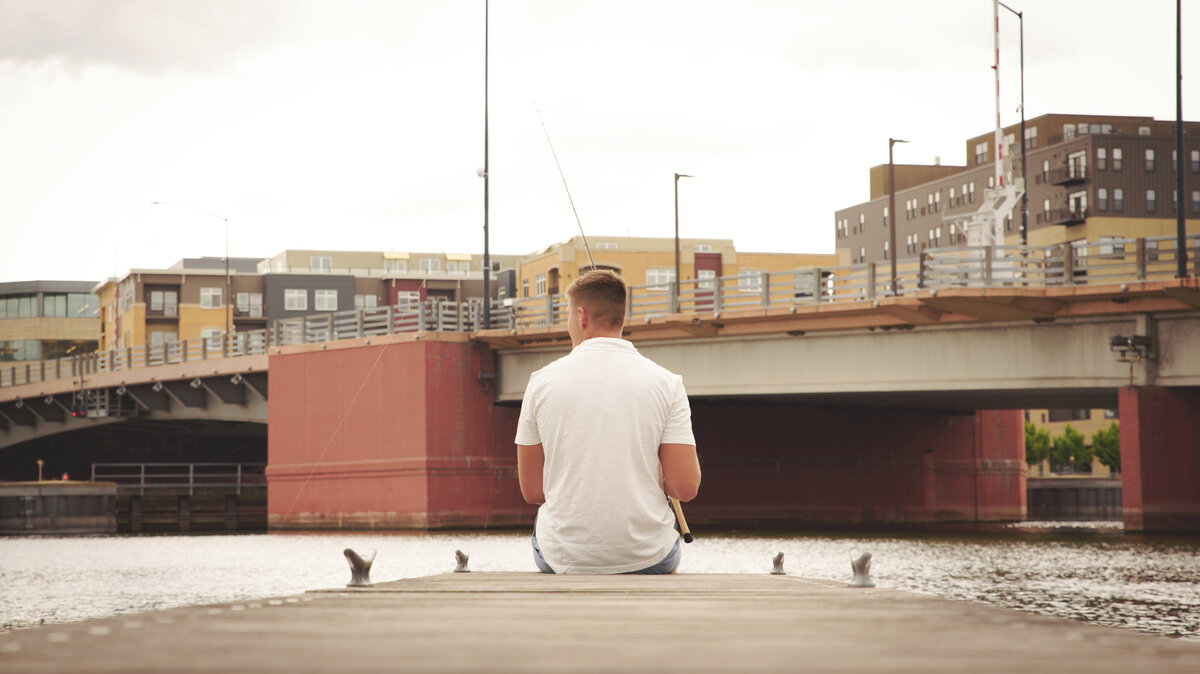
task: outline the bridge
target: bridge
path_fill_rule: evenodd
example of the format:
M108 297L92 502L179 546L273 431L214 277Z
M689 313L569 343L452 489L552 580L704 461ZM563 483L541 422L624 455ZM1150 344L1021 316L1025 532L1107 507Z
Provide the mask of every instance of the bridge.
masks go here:
M1167 453L1155 409L1172 409L1199 418L1200 356L1200 286L1196 278L1172 279L1175 263L1165 242L1139 240L1070 247L936 250L901 264L896 294L871 264L737 276L631 289L626 331L643 353L684 376L695 408L697 434L719 508L695 507L702 520L883 521L1017 518L1023 508L1023 439L1018 412L990 412L1038 407L1121 407L1126 489L1126 524L1143 529L1144 483L1156 489L1141 467L1174 473L1200 470L1200 433L1192 422L1162 421L1185 444ZM288 526L486 526L527 521L530 511L499 486L512 481L511 428L528 373L568 351L564 297L509 300L494 307L492 327L479 324L479 305L434 304L361 310L278 322L270 331L53 361L0 368L0 448L84 427L193 422L268 424L271 517ZM1170 487L1167 526L1195 516L1200 498L1200 478ZM375 482L354 504L313 501L313 481ZM776 492L739 509L730 505L752 492L766 470L807 478L776 481ZM814 439L843 451L805 456L796 438ZM811 495L800 507L781 507L791 490ZM756 423L745 438L733 433L751 419Z

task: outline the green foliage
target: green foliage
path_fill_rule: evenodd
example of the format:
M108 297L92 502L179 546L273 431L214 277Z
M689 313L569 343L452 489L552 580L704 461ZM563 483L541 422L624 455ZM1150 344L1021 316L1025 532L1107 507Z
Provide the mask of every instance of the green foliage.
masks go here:
M1050 435L1047 430L1039 428L1031 422L1025 421L1025 460L1028 465L1033 466L1046 459L1050 453Z
M1054 438L1050 456L1053 465L1062 466L1071 465L1074 470L1090 470L1093 452L1091 447L1085 445L1084 435L1068 424L1065 428L1063 434Z
M1119 472L1121 467L1120 442L1119 427L1117 422L1113 422L1108 428L1097 431L1092 438L1092 444L1094 452L1098 460L1114 472Z

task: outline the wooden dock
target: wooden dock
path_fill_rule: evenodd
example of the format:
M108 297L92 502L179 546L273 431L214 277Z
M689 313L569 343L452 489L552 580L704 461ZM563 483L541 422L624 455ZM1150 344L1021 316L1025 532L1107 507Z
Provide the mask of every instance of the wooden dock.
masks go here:
M887 589L853 589L839 583L787 576L678 574L671 576L551 576L533 573L453 573L379 584L372 588L313 591L299 596L187 608L0 633L0 670L7 674L65 672L508 672L1022 672L1200 672L1200 642L1174 640L971 603L951 601Z

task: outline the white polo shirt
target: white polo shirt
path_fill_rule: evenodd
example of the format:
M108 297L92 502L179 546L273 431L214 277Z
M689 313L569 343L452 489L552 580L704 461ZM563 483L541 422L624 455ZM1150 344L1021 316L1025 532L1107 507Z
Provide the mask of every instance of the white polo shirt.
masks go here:
M671 550L677 539L673 513L660 485L659 445L666 443L695 445L683 379L641 355L629 341L611 338L591 338L579 344L570 353L532 374L524 395L515 443L522 445L542 444L545 456L543 483L546 501L540 508L535 532L544 559L556 573L622 573L646 568L660 562Z

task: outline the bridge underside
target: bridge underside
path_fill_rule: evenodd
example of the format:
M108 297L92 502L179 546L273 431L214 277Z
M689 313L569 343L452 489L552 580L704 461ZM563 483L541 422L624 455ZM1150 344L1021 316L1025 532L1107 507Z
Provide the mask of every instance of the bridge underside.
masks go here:
M92 463L265 463L267 452L267 427L265 423L195 419L126 419L36 438L0 450L0 481L33 481L38 477L37 459L45 461L43 476L48 479L59 479L64 472L74 480L89 479Z

